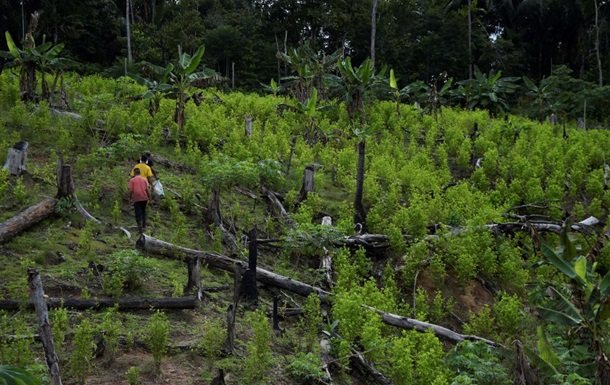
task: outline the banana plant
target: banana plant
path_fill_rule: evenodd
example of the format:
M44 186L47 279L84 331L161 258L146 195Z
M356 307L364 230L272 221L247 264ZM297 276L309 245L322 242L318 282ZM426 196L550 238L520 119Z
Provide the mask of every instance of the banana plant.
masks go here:
M50 100L50 96L48 84L45 77L45 73L56 71L57 77L65 60L58 57L64 47L63 43L54 45L50 42L46 42L43 35L43 43L37 46L30 31L26 36L23 49L19 48L15 43L10 33L6 30L5 35L8 51L0 51L0 56L9 60L7 67L20 67L20 92L21 96L24 101L35 101L39 98L36 93L37 85L37 72L39 71L41 75L41 80L42 98L46 100Z
M400 91L398 87L397 81L393 69L390 70L389 84L392 94L396 102L396 110L397 116L401 117L400 116L400 104L401 96Z
M169 77L175 66L171 63L164 67L145 62L144 65L145 72L152 72L151 77L145 77L135 74L129 74L137 83L147 88L147 89L141 96L144 100L149 100L149 114L153 117L159 110L161 101L168 93L172 91L172 87L169 83Z
M190 97L187 94L188 89L199 81L212 78L217 80L221 78L214 70L207 68L197 71L202 59L206 47L202 44L192 57L187 53L182 51L181 46L178 46L178 62L169 74L170 85L172 86L171 91L176 99L175 122L177 123L179 132L182 130L186 122L185 109L186 104Z
M475 66L474 78L465 80L458 82L458 89L453 93L459 98L465 101L467 108L472 109L479 108L486 109L493 113L501 113L506 112L510 109L508 101L508 97L515 92L520 87L516 84L518 77L502 77L502 71L497 71L491 70L489 74L482 73L479 68Z
M559 108L561 99L557 92L557 79L554 77L546 78L540 81L539 85L537 85L527 77L523 76L524 83L527 90L526 95L533 99L533 104L532 106L535 112L534 114L537 119L541 121L549 114L559 112Z
M544 319L551 323L568 329L570 334L579 337L589 345L589 349L595 356L596 376L600 384L610 383L610 362L609 358L610 326L608 320L610 316L610 309L608 298L610 291L610 271L602 277L597 271L597 262L590 263L586 257L582 255L578 256L575 246L566 230L561 235L562 247L555 250L545 245L541 247L546 260L550 263L571 282L571 286L559 288L551 285L547 290L552 299L543 306L538 306L537 309ZM540 338L539 346L546 346L544 350L547 364L553 366L557 364L556 354L550 352L548 343L544 343L544 338ZM539 337L544 335L539 330Z
M318 92L316 88L313 88L310 98L302 102L295 100L290 103L283 103L277 106L278 110L281 111L287 110L298 114L303 117L304 129L303 131L305 140L312 146L319 138L320 134L317 129L316 120L318 113L328 110L330 107L327 105L323 105L319 104L318 96Z
M354 67L351 62L351 58L349 56L342 60L338 60L337 67L340 73L340 77L337 81L338 89L342 94L342 98L345 104L350 122L351 128L353 132L359 140L358 147L358 158L356 182L356 190L354 202L354 206L355 212L354 221L356 225L360 224L364 229L366 222L366 212L363 205L363 187L365 167L365 152L366 138L372 134L372 127L367 125L366 112L366 105L371 102L374 95L374 90L377 85L378 81L370 59L366 59L359 67Z
M337 60L343 55L343 50L340 49L328 55L316 53L307 41L306 43L300 46L291 50L286 53L278 52L277 57L292 69L295 75L283 77L281 80L285 82L285 87L291 90L294 97L301 102L303 102L311 97L312 89L317 88L319 99L326 99L327 96L326 91L329 76L336 68Z
M7 365L0 365L0 384L9 385L41 385L43 381L33 376L26 371L22 369Z

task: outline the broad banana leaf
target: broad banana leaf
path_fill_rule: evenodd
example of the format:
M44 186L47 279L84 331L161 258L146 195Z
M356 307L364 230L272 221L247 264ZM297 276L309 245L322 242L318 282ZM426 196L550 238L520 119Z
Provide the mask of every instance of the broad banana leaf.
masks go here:
M394 90L398 90L397 83L395 76L394 71L392 68L390 71L390 78L389 83L390 87Z
M571 278L576 278L577 274L574 268L564 257L557 254L551 249L547 245L543 244L541 249L546 258L556 267L564 274Z
M587 280L586 276L587 272L587 261L585 257L581 256L576 261L574 265L575 271L578 277L580 277L583 282L586 282Z
M13 40L12 37L8 31L5 32L5 33L7 45L9 49L9 51L13 56L16 59L22 58L19 50Z
M555 322L561 325L574 326L579 324L584 320L579 310L566 298L558 291L554 287L549 288L555 293L556 299L552 304L553 305L553 309L542 307L537 307L538 310L547 320Z
M553 350L548 341L544 332L543 326L537 326L537 332L538 338L537 345L540 358L552 367L555 368L561 364L560 359Z
M5 385L41 385L42 381L23 370L12 366L2 365L0 368L0 384Z

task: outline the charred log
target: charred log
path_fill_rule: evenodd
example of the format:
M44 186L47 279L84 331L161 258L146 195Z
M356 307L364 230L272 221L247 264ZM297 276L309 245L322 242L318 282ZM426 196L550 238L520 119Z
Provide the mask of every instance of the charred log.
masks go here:
M197 305L197 299L193 297L178 297L174 298L141 298L109 299L93 298L95 299L47 298L47 308L54 309L62 307L78 310L94 309L94 310L111 307L118 305L119 310L147 310L152 308L159 309L194 309ZM1 299L0 304L0 310L19 310L21 301L8 299ZM33 302L28 302L25 308L34 308Z
M208 266L231 272L234 272L234 265L242 262L219 254L190 249L174 245L143 234L135 244L144 250L167 257L174 259L179 259L186 258L186 260L199 256ZM257 267L256 272L256 280L266 285L278 287L306 297L312 293L316 293L320 298L321 302L327 303L330 293L314 286L283 276L279 275L267 270Z

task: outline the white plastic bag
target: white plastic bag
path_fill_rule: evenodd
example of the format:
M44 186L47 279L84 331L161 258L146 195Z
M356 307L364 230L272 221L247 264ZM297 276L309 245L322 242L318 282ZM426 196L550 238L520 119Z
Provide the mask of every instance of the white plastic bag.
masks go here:
M153 192L156 197L160 197L164 196L164 189L160 181L161 180L157 180L153 182Z

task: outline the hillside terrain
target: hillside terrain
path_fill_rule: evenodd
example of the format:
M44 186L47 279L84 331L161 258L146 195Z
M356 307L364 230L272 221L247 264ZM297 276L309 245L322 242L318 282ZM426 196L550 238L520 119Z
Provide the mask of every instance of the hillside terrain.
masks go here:
M443 108L430 114L416 106L377 101L366 107L366 129L354 131L349 110L339 101L330 110L305 113L278 105L299 106L292 98L203 90L200 103L186 103L184 126L175 124L176 100L161 99L158 112L151 115L149 101L138 97L146 90L131 80L65 74L71 115L46 104L21 102L17 72L5 71L0 75L0 162L4 164L12 146L21 141L28 142L26 169L19 177L0 171L0 223L45 199L57 197L57 165L69 165L75 192L57 200L46 218L0 244L0 298L19 306L1 312L0 363L27 368L36 376L49 382L34 312L29 306L28 271L38 270L49 300L64 298L65 305L53 306L49 315L64 383L298 384L603 384L609 373L607 295L610 286L606 223L610 198L605 150L610 147L609 131L577 129L575 124L551 124L514 116L491 117L488 112ZM150 153L166 193L148 208L149 224L140 238L127 188L130 170L144 153ZM143 298L184 300L195 307L182 309L69 308L69 300L124 301ZM235 280L235 259L247 267L255 242L259 273L256 300L247 288L236 301L235 282L252 290L245 272L243 280ZM364 152L363 209L367 220L354 222L360 213L355 200L359 151ZM226 342L234 308L234 345ZM201 299L197 300L197 283L199 274L201 278Z

